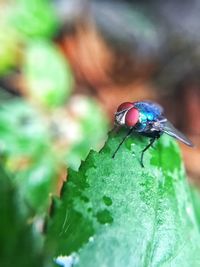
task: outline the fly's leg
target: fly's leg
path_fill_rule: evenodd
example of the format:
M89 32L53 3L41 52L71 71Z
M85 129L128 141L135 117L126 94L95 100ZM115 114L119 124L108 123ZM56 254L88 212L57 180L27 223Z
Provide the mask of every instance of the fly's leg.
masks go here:
M150 139L150 143L142 150L141 155L140 163L143 168L144 168L143 160L144 154L144 152L148 150L153 144L157 138L158 137L155 137Z
M119 149L123 143L126 139L127 138L130 136L133 130L133 128L131 128L126 135L122 140L116 149L112 156L112 158L114 158Z

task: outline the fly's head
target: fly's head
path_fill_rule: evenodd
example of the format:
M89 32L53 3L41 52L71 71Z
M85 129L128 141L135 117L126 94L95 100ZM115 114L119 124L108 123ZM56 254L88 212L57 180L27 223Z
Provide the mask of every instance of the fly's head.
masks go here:
M134 103L128 102L124 102L126 103L122 103L118 108L116 113L115 114L115 123L120 126L126 126L127 128L131 128L135 126L138 123L139 119L139 110L134 107Z

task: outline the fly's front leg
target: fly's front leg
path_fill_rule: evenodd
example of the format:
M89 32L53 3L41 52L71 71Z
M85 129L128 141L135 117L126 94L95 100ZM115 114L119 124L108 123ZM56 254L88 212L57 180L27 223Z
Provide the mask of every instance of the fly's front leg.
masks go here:
M131 134L133 130L133 129L132 127L122 140L114 152L112 156L112 158L114 158L119 149L123 143Z
M148 150L149 148L153 146L153 144L157 138L158 137L154 137L150 139L150 143L142 150L141 155L140 163L143 168L144 168L143 160L144 154L144 152Z

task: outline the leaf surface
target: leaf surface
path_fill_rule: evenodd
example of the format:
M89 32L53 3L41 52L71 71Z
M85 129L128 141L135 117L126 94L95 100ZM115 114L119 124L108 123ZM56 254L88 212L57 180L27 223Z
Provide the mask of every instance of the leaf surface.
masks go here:
M60 199L55 199L52 208L51 217L48 223L46 244L48 248L53 250L55 256L64 255L74 255L74 266L88 267L141 266L166 266L175 267L200 266L200 236L194 213L189 189L177 144L170 137L163 135L153 148L148 149L144 157L145 168L141 168L140 161L141 150L147 145L148 139L135 136L128 138L116 155L115 159L112 159L112 154L125 134L122 130L119 134L111 134L103 149L99 153L92 151L82 164L78 172L69 171L68 181L64 185Z

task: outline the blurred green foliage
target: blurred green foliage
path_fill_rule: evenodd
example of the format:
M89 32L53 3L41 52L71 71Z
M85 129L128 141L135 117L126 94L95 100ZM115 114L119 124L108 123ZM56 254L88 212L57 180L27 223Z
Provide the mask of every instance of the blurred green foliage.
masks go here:
M2 267L10 267L14 266L18 267L37 266L44 266L45 261L45 253L42 253L43 239L29 222L27 217L24 212L24 206L19 200L20 198L18 194L17 187L12 185L13 184L10 178L5 172L0 165L0 211L1 215L0 224L0 262Z
M52 39L57 32L59 24L53 1L47 0L16 0L16 1L1 3L1 22L2 30L0 34L1 43L0 48L0 77L12 77L13 68L17 68L20 74L18 90L21 96L16 98L8 94L0 94L0 152L1 160L6 169L13 176L13 184L18 186L20 196L35 215L42 215L48 209L50 201L50 195L57 193L64 174L65 178L67 165L78 169L81 159L85 158L91 147L99 148L104 140L107 130L107 119L98 103L89 97L80 96L73 96L74 80L72 71L66 58Z
M51 147L51 141L47 126L47 122L34 107L22 100L16 99L0 105L0 146L1 154L4 158L4 163L7 168L14 176L14 182L20 185L19 189L29 203L30 206L37 211L44 210L49 202L48 198L49 192L55 192L55 187L58 176L59 165L56 160L56 156Z
M0 10L0 17L1 15L0 26L1 27L0 36L0 75L3 75L8 73L12 67L16 66L17 62L17 56L18 48L17 44L18 40L18 36L14 29L7 23L4 12L6 13L6 11Z
M57 192L57 185L63 170L68 166L78 167L82 158L83 160L91 147L96 148L99 146L99 142L103 141L107 127L107 123L99 107L89 99L81 97L75 99L75 105L82 103L82 109L79 107L78 111L82 112L81 117L73 121L68 113L58 113L55 123L54 112L48 115L41 110L19 98L13 99L0 104L0 153L7 170L14 175L14 182L18 184L20 192L34 211L38 213L44 212L47 208L50 200L49 195ZM73 132L74 126L77 132ZM72 133L72 139L69 138ZM61 145L57 144L61 141Z
M27 39L37 37L52 37L55 33L58 28L58 20L55 13L55 9L53 7L53 2L50 0L28 0L30 1L22 0L16 0L13 5L10 6L9 21L12 27L14 27L19 34L21 38Z
M0 74L6 74L12 67L16 67L19 63L18 61L23 53L23 46L26 45L26 42L36 38L43 38L47 39L51 38L55 34L59 24L55 12L52 1L48 0L32 0L28 1L24 0L16 0L14 1L7 1L0 3L0 14L1 18L0 23L1 28L0 39L1 43L0 48L0 55L1 59L0 64Z
M77 135L77 139L75 138L72 142L71 149L67 151L65 156L69 167L77 170L80 164L80 159L85 159L85 158L89 152L89 148L97 149L101 147L104 143L108 128L108 123L106 115L102 108L98 105L96 101L88 97L79 96L75 96L70 106L74 113L77 118L80 132ZM74 138L76 135L74 133Z
M23 68L24 78L27 84L27 89L30 91L31 97L43 105L49 107L53 107L58 106L66 102L67 97L69 97L73 87L73 77L69 66L67 62L56 47L52 43L45 41L40 40L36 40L33 42L29 43L25 50L24 63Z

